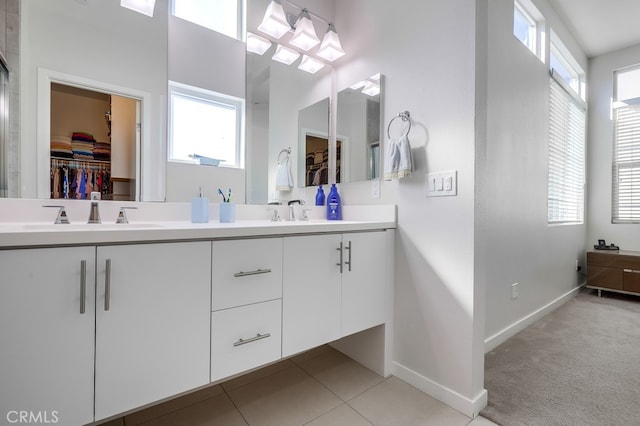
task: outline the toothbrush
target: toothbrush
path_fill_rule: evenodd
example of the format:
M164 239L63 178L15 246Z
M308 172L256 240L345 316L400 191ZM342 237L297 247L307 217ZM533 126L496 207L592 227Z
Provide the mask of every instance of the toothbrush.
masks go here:
M222 196L223 200L224 203L228 202L224 194L220 188L218 188L218 193Z
M228 190L228 194L227 197L226 202L230 203L231 201L231 196L232 192L230 187Z

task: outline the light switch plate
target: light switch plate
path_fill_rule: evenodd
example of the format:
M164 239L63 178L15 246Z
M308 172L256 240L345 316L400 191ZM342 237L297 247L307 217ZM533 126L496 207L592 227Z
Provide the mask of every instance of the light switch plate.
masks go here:
M457 170L442 172L434 173L428 173L426 176L426 197L455 196L457 195Z

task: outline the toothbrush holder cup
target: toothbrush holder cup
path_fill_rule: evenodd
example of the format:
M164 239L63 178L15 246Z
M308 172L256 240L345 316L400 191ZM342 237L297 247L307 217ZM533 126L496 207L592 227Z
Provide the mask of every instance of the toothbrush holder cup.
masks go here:
M235 204L233 203L224 202L219 204L219 223L231 223L235 222Z

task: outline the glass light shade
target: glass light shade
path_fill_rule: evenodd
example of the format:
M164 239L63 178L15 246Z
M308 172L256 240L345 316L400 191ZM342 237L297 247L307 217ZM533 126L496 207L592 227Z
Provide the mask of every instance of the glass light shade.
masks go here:
M290 40L290 44L299 48L305 51L307 51L320 43L315 31L313 24L307 11L303 9L301 16L296 24L296 28L294 34Z
M278 0L272 0L268 6L262 21L258 28L258 30L271 36L277 39L281 38L284 34L290 30L291 28L287 21L283 6L282 6Z
M121 0L121 6L135 11L142 14L153 17L154 8L155 4L155 0Z
M278 45L275 53L272 58L273 60L289 65L293 63L300 55L299 53L293 50L288 48L281 45Z
M380 92L380 86L374 82L368 81L365 84L364 88L362 89L362 93L363 93L369 96L375 96L379 94Z
M298 67L300 69L309 73L314 74L325 66L323 62L309 56L303 55L301 62Z
M338 35L335 30L335 27L331 24L329 24L329 28L325 34L320 47L317 53L317 55L331 62L345 55L345 53L341 46L341 44Z
M270 47L272 43L268 40L264 38L250 32L247 32L247 51L261 55L265 53Z

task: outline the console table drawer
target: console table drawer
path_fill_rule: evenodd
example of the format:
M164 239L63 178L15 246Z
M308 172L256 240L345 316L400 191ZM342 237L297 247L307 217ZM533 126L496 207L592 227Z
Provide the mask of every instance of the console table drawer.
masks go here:
M603 267L590 264L588 266L588 275L587 284L591 286L623 290L623 269Z
M625 269L623 273L623 288L625 291L634 292L640 293L640 270Z

